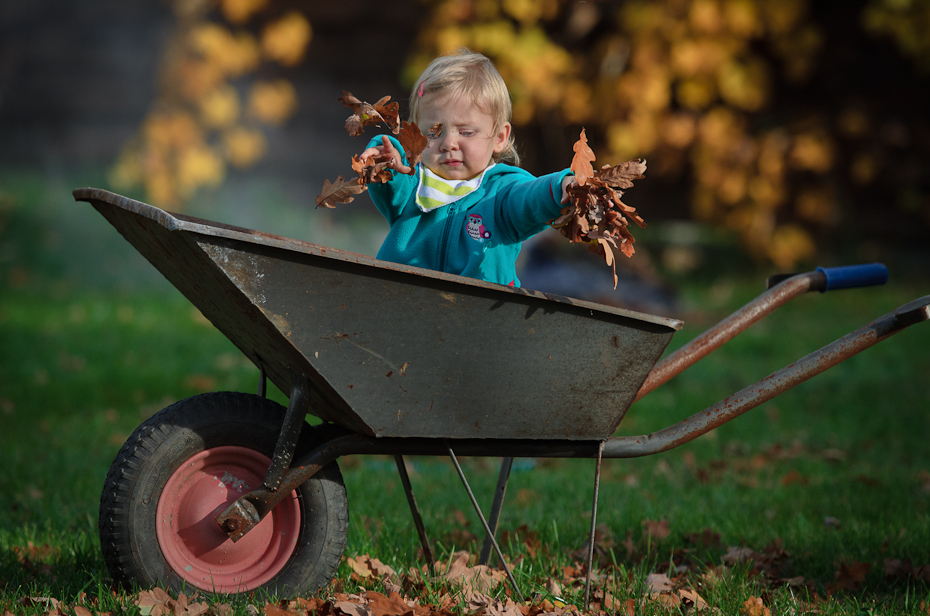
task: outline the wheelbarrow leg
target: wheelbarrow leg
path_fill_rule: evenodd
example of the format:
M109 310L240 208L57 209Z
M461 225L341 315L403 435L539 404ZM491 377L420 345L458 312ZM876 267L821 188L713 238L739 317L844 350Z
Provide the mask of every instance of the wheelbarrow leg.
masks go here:
M414 521L424 552L431 575L435 575L433 554L431 548L412 488L403 456L400 454L395 454L395 460L411 511Z
M596 461L594 490L589 539L587 561L587 571L585 584L584 601L584 609L587 610L589 605L590 591L590 584L593 574L593 558L595 543L596 519L598 504L599 483L604 442L603 441L599 444Z
M264 481L264 486L271 491L276 491L281 484L285 473L289 468L294 454L297 442L304 424L310 401L309 385L305 375L295 370L291 370L291 394L278 441L275 450L271 465Z
M487 538L491 541L500 561L506 572L510 582L521 603L526 603L521 593L510 568L504 558L498 543L494 537L488 524L472 491L451 447L446 443L447 450L474 507L484 528Z
M257 395L263 398L267 398L267 377L264 365L259 358L259 383L258 388Z
M479 559L479 564L484 565L488 564L493 546L490 538L496 536L500 516L512 466L513 461L513 457L504 457L502 461L497 486L495 492L489 521L490 535L485 537L481 553Z

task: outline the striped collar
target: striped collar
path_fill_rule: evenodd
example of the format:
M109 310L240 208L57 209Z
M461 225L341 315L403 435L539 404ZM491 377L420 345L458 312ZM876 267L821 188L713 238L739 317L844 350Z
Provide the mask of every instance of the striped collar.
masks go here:
M421 211L428 212L452 203L464 197L474 191L480 186L487 171L493 167L494 163L490 165L479 175L469 180L460 181L444 179L431 171L423 163L418 164L419 172L419 182L416 195L416 203Z

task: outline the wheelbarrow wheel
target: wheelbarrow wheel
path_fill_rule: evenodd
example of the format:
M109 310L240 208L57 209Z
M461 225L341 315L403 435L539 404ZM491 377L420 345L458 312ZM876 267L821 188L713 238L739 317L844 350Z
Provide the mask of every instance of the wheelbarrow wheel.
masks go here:
M273 401L249 394L224 392L199 395L171 405L145 421L123 445L109 471L101 500L99 528L104 560L115 581L125 586L165 587L178 592L193 587L209 593L234 594L261 588L279 596L316 591L333 579L345 548L348 520L348 507L343 479L335 461L302 484L238 542L232 542L214 520L234 499L262 485L276 444L285 409ZM297 451L306 451L316 444L310 425L303 428Z

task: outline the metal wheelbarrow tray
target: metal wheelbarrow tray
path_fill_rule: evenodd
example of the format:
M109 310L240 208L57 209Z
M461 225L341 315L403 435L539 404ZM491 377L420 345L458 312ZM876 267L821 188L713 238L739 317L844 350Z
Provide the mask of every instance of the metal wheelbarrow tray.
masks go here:
M394 454L427 558L432 563L430 546L406 474L402 454L451 456L488 535L481 558L486 563L491 547L501 554L494 537L512 457L581 457L600 458L646 456L683 444L929 315L930 296L918 299L675 425L648 436L611 437L631 404L781 305L803 293L884 283L888 273L881 264L825 269L772 281L767 292L657 365L680 321L378 260L309 243L179 215L99 189L75 189L74 198L90 203L260 369L259 395L229 393L205 394L174 404L146 421L125 444L110 470L101 504L101 535L105 559L117 582L193 587L228 594L261 588L290 593L314 591L334 577L348 533L345 492L335 460L346 454ZM490 522L482 516L455 455L504 456ZM266 377L290 396L287 410L264 398ZM325 421L313 429L304 422L307 412Z

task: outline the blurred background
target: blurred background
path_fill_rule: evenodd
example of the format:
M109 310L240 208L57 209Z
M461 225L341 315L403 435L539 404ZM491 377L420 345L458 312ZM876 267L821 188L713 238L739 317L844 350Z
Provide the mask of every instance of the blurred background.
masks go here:
M895 277L924 278L930 255L930 0L417 0L320 2L305 0L37 0L0 4L0 289L31 284L46 274L58 284L159 285L158 274L129 249L86 204L74 204L69 192L80 185L105 188L171 210L372 255L388 230L366 195L334 210L314 209L323 180L351 174L349 160L376 131L351 139L342 128L349 111L337 101L344 89L369 102L391 94L405 116L410 85L432 57L464 45L491 57L508 83L514 102L514 127L525 168L537 174L568 167L580 129L585 128L599 165L646 157L649 171L624 198L650 225L636 234L636 256L622 263L616 292L604 261L548 230L525 247L520 276L526 287L663 313L675 313L675 286L682 280L712 283L722 275L799 271L819 265L885 261Z

